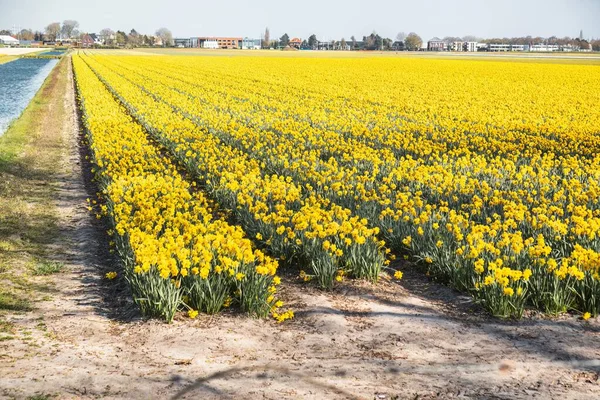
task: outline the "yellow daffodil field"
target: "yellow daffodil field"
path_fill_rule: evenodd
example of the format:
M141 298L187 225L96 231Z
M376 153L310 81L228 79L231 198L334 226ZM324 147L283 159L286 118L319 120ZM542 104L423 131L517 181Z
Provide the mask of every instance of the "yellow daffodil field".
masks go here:
M600 65L394 57L240 57L111 55L81 52L72 58L81 111L100 199L89 207L110 222L114 244L133 294L143 313L170 321L179 309L192 317L234 306L258 317L271 315L280 321L293 317L277 297L277 269L288 268L300 272L301 278L328 290L347 277L376 281L384 273L401 278L399 269L414 268L471 295L495 316L520 318L526 308L554 315L569 311L599 315L600 303Z

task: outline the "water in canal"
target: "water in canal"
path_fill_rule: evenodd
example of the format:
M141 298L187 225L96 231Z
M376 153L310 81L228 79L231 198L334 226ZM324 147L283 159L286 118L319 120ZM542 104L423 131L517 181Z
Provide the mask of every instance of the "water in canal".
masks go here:
M0 65L0 136L4 133L12 121L19 116L41 86L45 79L59 60L53 59L32 59L22 58L17 60Z

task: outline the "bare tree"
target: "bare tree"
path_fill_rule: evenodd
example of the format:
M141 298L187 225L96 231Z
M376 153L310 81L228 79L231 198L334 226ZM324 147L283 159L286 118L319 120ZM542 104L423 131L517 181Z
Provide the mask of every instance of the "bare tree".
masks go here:
M78 21L72 20L65 20L62 25L61 32L63 38L70 38L74 36L74 32L79 26L79 25Z
M34 34L32 30L28 29L22 29L19 33L20 39L29 41L34 40Z
M405 33L406 32L399 32L396 36L396 41L400 42L404 42L407 36Z
M133 46L135 47L140 45L141 44L143 39L141 35L134 29L132 29L129 34L128 37L128 43Z
M168 29L163 27L159 29L158 29L155 34L160 38L163 44L163 46L171 46L173 41L172 32Z
M112 45L113 43L115 32L109 28L105 28L100 31L100 39L103 43L105 45Z
M264 34L262 46L264 48L269 48L270 44L271 44L270 37L270 32L268 27L267 27Z
M56 40L61 30L61 28L60 23L56 22L50 24L45 28L45 32L47 36L48 40L52 41Z
M341 48L342 50L346 50L347 43L344 37L343 39L342 37L341 42Z

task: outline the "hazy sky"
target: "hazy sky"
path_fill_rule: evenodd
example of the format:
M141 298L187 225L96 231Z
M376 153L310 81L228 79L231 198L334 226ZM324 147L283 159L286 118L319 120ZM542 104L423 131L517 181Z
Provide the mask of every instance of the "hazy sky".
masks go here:
M260 0L249 1L239 0L218 1L190 0L180 1L152 0L0 0L0 29L12 29L13 25L41 30L51 22L72 19L79 21L81 32L97 32L106 27L128 32L133 28L142 33L153 34L161 25L169 28L175 37L206 36L240 36L259 37L266 27L270 28L272 38L280 36L284 33L305 38L314 32L322 40L349 38L354 34L358 39L374 31L385 37L395 38L397 33L415 31L426 41L432 37L475 35L480 37L545 36L577 36L582 28L586 38L600 38L600 0L382 0L378 1L360 0L302 0L298 1Z

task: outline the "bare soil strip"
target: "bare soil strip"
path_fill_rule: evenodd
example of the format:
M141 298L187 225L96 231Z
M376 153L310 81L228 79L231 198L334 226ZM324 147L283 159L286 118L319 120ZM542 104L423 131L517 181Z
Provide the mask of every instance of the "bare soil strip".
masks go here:
M376 285L350 281L330 294L311 288L289 275L283 277L283 297L295 311L296 319L282 324L249 318L233 312L214 317L200 316L196 321L180 317L172 324L141 320L124 297L124 282L106 282L101 276L115 265L106 251L103 228L86 209L86 199L93 188L86 180L85 149L81 149L70 63L63 63L53 72L52 105L39 117L44 139L34 146L63 146L61 173L51 185L57 185L55 203L60 233L48 247L65 266L63 273L52 276L55 290L50 301L36 302L33 311L7 313L3 318L15 327L15 339L0 342L0 396L7 398L105 398L109 399L194 398L340 399L345 398L440 398L459 397L489 399L600 399L600 322L583 322L570 316L558 319L532 317L520 322L504 322L489 318L466 298L449 289L426 280L419 273L407 271L401 284L384 280ZM56 133L56 109L64 106L64 116Z

